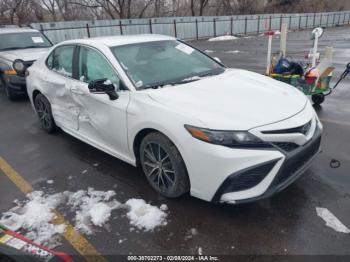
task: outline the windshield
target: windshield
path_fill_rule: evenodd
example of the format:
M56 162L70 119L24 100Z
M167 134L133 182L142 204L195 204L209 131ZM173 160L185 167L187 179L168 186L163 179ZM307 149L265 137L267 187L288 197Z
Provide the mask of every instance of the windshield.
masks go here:
M205 76L220 74L225 70L219 63L191 47L174 39L169 41L159 41L134 44L112 47L112 52L119 61L125 71L133 82L137 89L154 88L167 85L173 85L197 80Z
M14 33L0 34L0 51L12 50L30 48L40 48L51 47L51 44L46 37L44 37L41 33L37 32L23 32L21 33Z

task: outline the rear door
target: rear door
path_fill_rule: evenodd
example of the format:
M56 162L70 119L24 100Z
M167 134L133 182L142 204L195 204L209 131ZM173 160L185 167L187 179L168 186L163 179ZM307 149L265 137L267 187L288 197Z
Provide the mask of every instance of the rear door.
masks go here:
M73 84L77 81L73 79L74 72L73 71L73 59L75 54L76 46L74 45L64 45L56 48L49 56L46 62L46 64L49 70L48 74L40 76L43 80L45 87L46 96L49 98L51 105L53 114L56 124L63 128L75 131L78 129L78 118L79 112L75 102L72 97L71 92L72 83Z
M80 46L79 49L77 82L71 88L72 96L78 107L79 115L78 119L79 125L79 134L91 143L101 147L111 153L123 159L127 154L128 150L127 135L127 119L126 112L129 101L129 90L122 90L122 82L113 66L103 54L103 53L94 48L86 46ZM118 100L111 100L107 94L99 94L89 93L88 84L92 81L101 79L106 79L113 84L119 96Z

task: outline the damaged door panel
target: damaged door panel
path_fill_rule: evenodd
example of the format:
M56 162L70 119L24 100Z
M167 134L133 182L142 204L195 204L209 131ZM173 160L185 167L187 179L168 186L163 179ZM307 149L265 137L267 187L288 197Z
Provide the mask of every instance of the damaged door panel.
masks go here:
M78 109L78 129L79 134L92 143L101 146L107 150L122 157L128 154L127 131L127 123L126 112L129 101L129 91L119 91L121 81L118 77L116 72L102 54L92 48L80 47L78 81L74 81L74 83L71 87L71 91L72 97ZM120 97L116 100L111 100L107 94L101 93L91 93L88 88L89 82L100 79L104 79L113 84Z
M42 77L46 87L47 95L51 102L52 113L57 124L67 129L76 130L78 129L78 121L79 109L76 104L71 95L71 86L73 82L72 76L73 72L73 57L75 46L70 45L68 46L63 46L56 49L47 59L47 67L55 73L53 74L44 74Z

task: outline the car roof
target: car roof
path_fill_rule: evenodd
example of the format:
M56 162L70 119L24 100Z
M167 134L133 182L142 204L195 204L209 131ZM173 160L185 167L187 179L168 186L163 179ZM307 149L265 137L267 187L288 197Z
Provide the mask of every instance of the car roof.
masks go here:
M175 38L173 37L163 35L153 34L141 34L139 35L135 35L113 36L99 37L93 38L89 38L73 40L70 40L59 43L62 44L84 44L96 46L97 45L102 45L110 47L117 46L147 42L158 41L175 40Z
M34 29L28 28L23 28L9 27L1 28L0 26L0 34L17 33L35 32L37 32L39 31Z

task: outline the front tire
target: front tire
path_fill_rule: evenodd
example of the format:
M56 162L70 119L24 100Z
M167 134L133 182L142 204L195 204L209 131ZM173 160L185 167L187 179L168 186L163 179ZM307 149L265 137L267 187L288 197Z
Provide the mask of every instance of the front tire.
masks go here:
M34 103L35 109L39 118L42 128L48 133L52 133L56 131L57 127L54 120L51 109L51 106L48 100L44 95L40 94L38 94L35 98Z
M155 190L162 195L168 198L176 198L190 191L190 183L185 164L176 146L165 136L158 132L154 132L147 135L141 143L140 150L140 159L142 167L148 181Z

